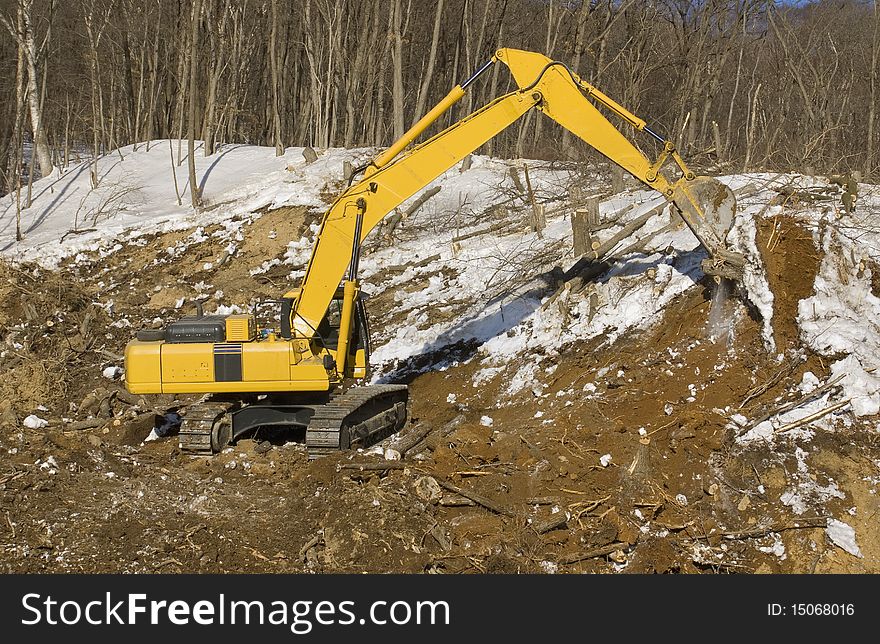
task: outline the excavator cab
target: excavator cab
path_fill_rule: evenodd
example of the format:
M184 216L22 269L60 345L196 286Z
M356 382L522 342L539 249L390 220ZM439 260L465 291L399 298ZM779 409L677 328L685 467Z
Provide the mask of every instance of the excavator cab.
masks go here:
M366 296L360 292L355 296L351 324L351 335L347 348L346 373L337 375L339 380L350 378L361 380L369 378L370 335L365 303ZM334 364L338 364L337 353L341 337L340 332L343 326L344 304L345 293L343 287L338 287L311 339L311 354L318 356L323 355L329 366L331 358ZM292 321L294 304L299 294L299 289L293 289L282 298L281 321L281 339L295 339L294 325Z
M351 365L351 371L343 375L355 379L369 379L369 330L366 309L363 294L359 294L355 303L351 335L348 347L349 358L345 361L345 365ZM328 308L325 316L317 328L314 340L319 353L326 351L335 361L339 344L343 313L343 291L340 287L336 293Z

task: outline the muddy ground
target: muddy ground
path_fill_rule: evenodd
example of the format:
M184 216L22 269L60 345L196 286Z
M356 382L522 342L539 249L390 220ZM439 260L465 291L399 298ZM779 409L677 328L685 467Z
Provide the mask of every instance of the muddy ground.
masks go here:
M856 424L838 431L818 431L809 443L781 437L775 447L738 445L728 417L735 411L752 420L791 396L806 370L825 379L828 363L801 347L794 318L798 300L810 294L820 258L809 233L787 217L761 223L758 236L770 281L777 299L775 333L780 357L765 350L756 313L728 300L733 332L713 342L707 327L714 286L709 280L689 290L645 330L632 333L610 346L600 339L573 345L551 357L536 349L540 385L507 397L504 373L475 387L473 378L480 366L472 347L456 347L456 361L439 370L410 374L412 419L402 434L426 433L426 438L385 469L361 470L352 465L385 463L381 454L344 454L309 463L302 444L269 445L248 438L212 458L182 456L173 438L144 443L158 413L189 401L132 397L101 371L117 364L134 328L177 316L176 301L222 288L226 298L277 297L286 287L289 265L251 276L248 268L284 254L286 240L299 238L310 215L287 208L247 222L237 256L229 260L211 233L178 258L164 252L193 231L153 236L108 256L68 263L55 273L30 266L0 266L0 558L2 572L523 572L740 573L880 572L880 541L877 537L879 438L872 426ZM827 517L845 518L855 529L863 559L848 554L828 540L824 527ZM395 315L393 297L380 294L371 302L372 325L378 329ZM779 499L789 490L801 488L807 507L797 514ZM23 420L32 413L50 422L46 427L28 428ZM833 487L839 494L809 494Z

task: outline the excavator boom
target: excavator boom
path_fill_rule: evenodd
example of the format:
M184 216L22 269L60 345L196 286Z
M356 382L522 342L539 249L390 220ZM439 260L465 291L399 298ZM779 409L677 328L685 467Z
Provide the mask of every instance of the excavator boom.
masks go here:
M290 323L295 336L312 337L347 269L339 257L351 257L371 230L394 208L534 108L542 112L629 173L670 200L710 255L704 267L708 273L737 278L742 267L742 257L726 249L724 238L732 222L736 204L731 192L717 180L693 175L670 142L664 140L636 116L580 78L565 65L537 53L511 49L499 49L492 60L507 65L520 89L498 98L419 145L406 148L464 95L466 86L473 82L476 75L455 88L394 144L367 166L362 180L349 187L326 212L300 291L285 296L295 298ZM663 143L663 152L653 163L605 117L592 100L611 111L639 131L643 131ZM673 183L660 170L669 159L676 161L682 177Z

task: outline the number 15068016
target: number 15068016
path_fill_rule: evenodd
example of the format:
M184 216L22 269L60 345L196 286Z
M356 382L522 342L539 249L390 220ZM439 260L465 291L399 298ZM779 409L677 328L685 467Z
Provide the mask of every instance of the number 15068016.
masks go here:
M855 614L855 608L853 603L797 603L787 604L771 603L767 605L767 614L770 616L851 616Z

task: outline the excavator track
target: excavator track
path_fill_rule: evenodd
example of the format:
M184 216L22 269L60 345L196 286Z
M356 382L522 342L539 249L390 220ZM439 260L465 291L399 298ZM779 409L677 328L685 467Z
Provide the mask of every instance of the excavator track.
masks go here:
M235 404L220 402L204 402L192 405L188 407L181 423L179 434L179 446L182 452L197 455L209 455L219 451L228 444L231 438L231 422L226 414Z
M328 403L318 408L311 420L306 432L306 443L310 461L340 450L368 446L401 429L406 421L408 389L406 385L370 385L351 388L343 393L333 396Z

